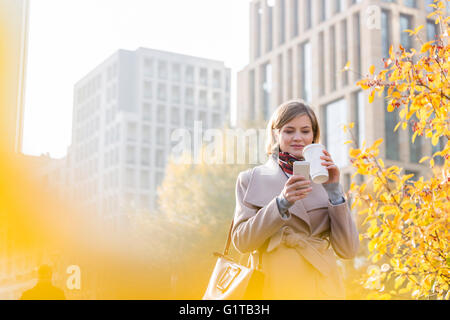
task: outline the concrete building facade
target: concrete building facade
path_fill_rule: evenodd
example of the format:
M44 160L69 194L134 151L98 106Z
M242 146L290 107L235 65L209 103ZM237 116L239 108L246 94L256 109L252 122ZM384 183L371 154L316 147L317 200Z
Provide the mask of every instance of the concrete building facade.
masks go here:
M157 208L157 189L164 177L166 164L172 147L176 141L171 141L171 135L175 129L184 128L192 132L195 120L202 121L203 128L220 127L229 122L230 94L230 71L222 62L167 52L143 48L133 51L119 50L87 75L75 85L71 153L71 160L73 176L74 200L82 202L92 211L118 222L125 212L132 210L152 210Z

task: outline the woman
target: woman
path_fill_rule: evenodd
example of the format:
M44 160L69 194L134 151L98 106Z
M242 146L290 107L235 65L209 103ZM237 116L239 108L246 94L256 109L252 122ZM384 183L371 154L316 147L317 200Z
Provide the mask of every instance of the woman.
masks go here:
M265 164L240 173L236 185L236 205L232 235L233 244L240 253L257 252L261 255L261 268L265 275L264 287L262 293L263 299L345 299L343 283L336 262L335 254L344 259L351 259L356 255L359 244L358 233L339 183L340 171L333 161L330 154L325 150L321 159L329 174L329 180L322 185L312 183L309 179L292 175L292 162L303 160L303 149L309 144L318 143L320 134L319 125L313 110L301 101L293 100L280 105L272 116L267 127L268 141L267 150L270 159Z

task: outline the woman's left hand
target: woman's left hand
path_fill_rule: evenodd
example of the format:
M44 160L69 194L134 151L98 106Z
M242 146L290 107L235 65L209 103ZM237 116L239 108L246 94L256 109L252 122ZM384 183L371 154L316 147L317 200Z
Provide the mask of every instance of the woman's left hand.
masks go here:
M325 161L321 163L321 164L327 168L329 176L329 179L323 184L338 183L339 183L340 173L340 171L336 164L335 164L331 158L331 155L325 150L323 150L324 156L319 157Z

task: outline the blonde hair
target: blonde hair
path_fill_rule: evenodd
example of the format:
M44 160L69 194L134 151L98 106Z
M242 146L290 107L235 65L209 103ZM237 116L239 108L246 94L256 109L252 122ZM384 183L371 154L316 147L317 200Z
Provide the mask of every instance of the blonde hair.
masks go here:
M279 143L275 134L275 130L279 130L286 124L296 117L302 115L306 114L310 118L312 126L313 134L313 143L318 143L320 136L320 131L318 122L315 114L311 107L310 107L302 100L291 100L286 102L285 102L278 107L272 115L268 123L266 130L267 137L266 146L266 151L268 155L274 154L278 155L279 147Z

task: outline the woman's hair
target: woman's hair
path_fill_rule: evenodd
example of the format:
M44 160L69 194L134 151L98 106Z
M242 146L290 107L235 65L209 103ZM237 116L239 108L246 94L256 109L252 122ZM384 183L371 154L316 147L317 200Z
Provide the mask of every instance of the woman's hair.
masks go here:
M279 146L275 133L275 130L280 129L286 124L296 117L302 115L306 114L310 119L312 124L313 136L313 143L318 143L320 136L320 131L318 122L315 114L313 110L302 100L292 100L285 102L278 107L272 115L268 123L266 131L267 135L266 148L267 155L278 154Z

